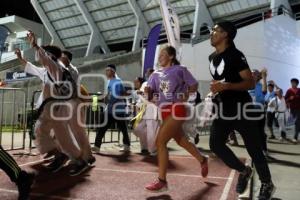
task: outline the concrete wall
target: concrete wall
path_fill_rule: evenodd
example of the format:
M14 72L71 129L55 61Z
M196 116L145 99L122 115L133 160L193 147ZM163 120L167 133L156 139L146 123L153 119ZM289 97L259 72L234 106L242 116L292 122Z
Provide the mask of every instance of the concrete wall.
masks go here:
M274 80L281 87L285 90L290 86L289 80L294 77L300 78L300 52L299 33L300 27L299 23L287 16L281 15L267 20L256 23L240 29L238 31L237 37L235 41L237 48L244 52L249 64L252 69L257 69L268 68L268 80ZM186 65L192 72L198 80L210 81L211 77L208 68L209 64L208 57L214 50L210 45L210 41L207 40L193 46L189 44L184 44L182 54L182 64Z

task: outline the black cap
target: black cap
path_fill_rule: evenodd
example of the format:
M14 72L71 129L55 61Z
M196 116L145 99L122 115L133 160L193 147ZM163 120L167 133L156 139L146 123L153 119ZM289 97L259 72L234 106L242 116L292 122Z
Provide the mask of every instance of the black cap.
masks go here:
M107 67L110 68L112 68L115 72L116 70L116 66L113 64L108 64Z
M235 25L232 22L228 21L222 21L215 24L217 25L223 29L224 31L228 33L228 38L232 41L233 41L237 33L237 29Z

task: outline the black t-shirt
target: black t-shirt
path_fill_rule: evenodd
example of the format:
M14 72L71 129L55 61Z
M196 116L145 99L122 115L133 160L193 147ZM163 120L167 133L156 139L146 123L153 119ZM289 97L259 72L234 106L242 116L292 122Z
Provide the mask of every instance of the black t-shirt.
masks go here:
M214 80L220 80L231 83L237 83L243 81L239 73L244 70L249 68L247 61L243 53L237 49L233 44L232 46L228 47L225 51L219 54L215 52L209 56L210 66L209 65L210 72ZM243 91L226 90L226 91L221 92L218 96L219 101L223 103L224 114L228 115L232 115L237 113L237 107L239 102L241 106L245 103L251 102L252 100L247 90Z

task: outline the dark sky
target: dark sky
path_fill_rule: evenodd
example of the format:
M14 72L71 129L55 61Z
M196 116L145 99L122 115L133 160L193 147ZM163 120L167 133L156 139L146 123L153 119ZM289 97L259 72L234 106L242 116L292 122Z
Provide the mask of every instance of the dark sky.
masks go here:
M40 20L38 16L35 11L30 2L30 0L1 0L0 9L0 17L4 17L6 14L11 15L15 15L31 20L35 21L40 22Z

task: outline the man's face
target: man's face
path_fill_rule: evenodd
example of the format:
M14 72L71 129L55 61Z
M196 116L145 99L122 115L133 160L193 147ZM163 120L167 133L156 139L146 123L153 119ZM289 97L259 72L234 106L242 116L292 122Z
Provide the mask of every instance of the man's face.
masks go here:
M219 44L223 42L227 36L227 34L222 28L217 25L215 25L212 29L210 35L210 37L211 45L215 47Z
M109 68L108 67L105 71L107 78L112 78L114 74L114 71L111 69Z
M277 96L281 98L282 96L282 90L278 89L279 90L275 90L277 91L275 92Z
M70 64L70 62L68 58L65 54L62 54L62 55L59 59L67 68Z
M135 89L140 89L141 85L139 80L137 79L134 80L134 85Z
M297 88L298 86L297 82L293 81L291 83L292 88Z
M269 92L273 92L274 90L274 86L270 85L268 85L268 90Z

